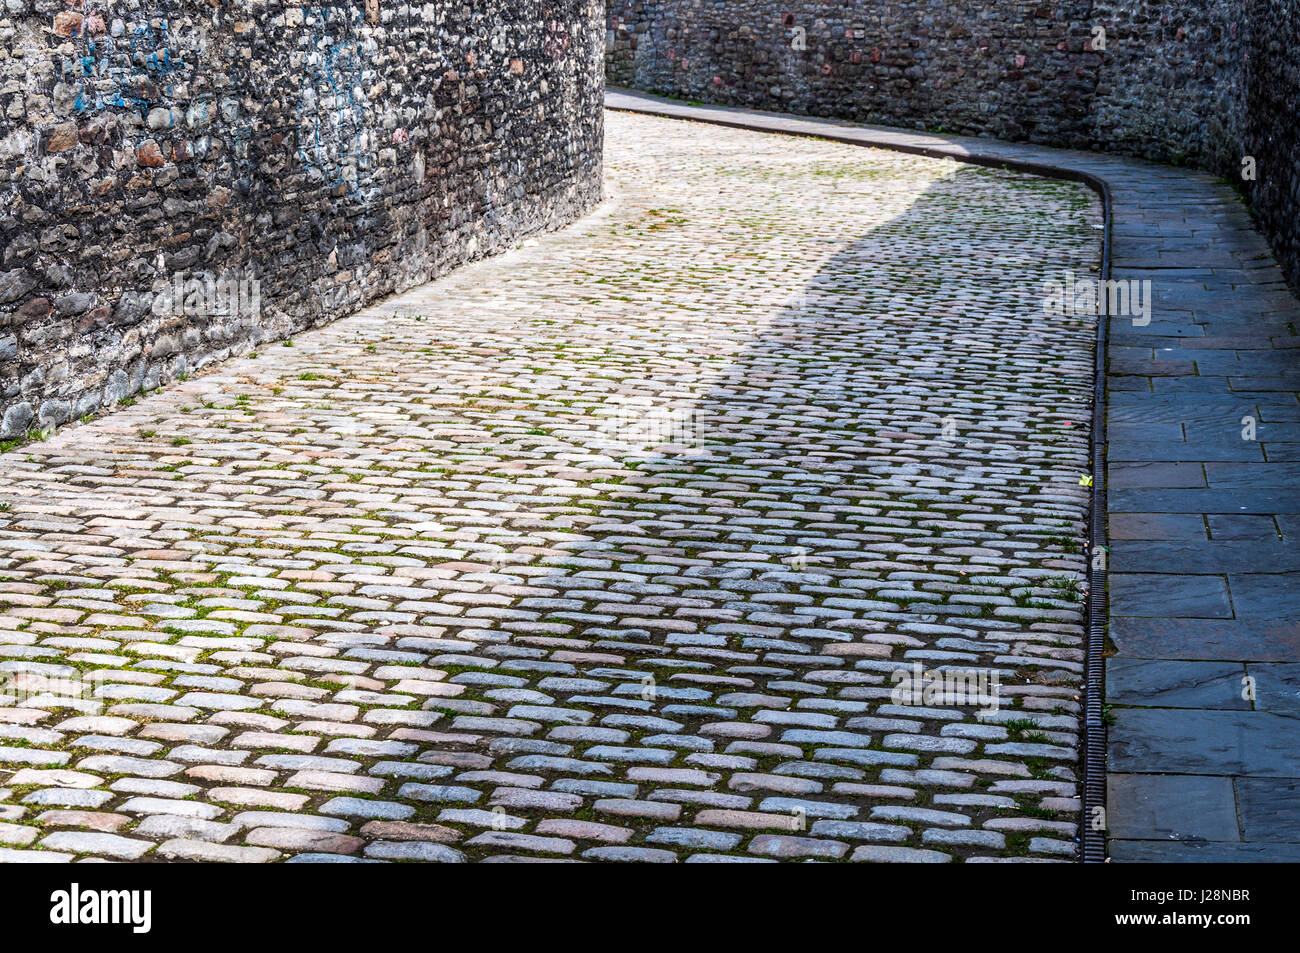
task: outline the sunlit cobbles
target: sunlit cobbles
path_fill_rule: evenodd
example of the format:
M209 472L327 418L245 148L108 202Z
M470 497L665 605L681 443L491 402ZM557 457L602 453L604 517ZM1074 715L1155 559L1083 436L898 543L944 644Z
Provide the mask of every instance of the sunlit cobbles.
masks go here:
M85 831L60 831L42 838L41 846L58 851L67 851L78 854L92 854L120 860L133 860L141 858L156 846L152 841L120 836L114 834Z
M614 201L583 224L227 366L0 459L0 678L86 679L76 698L0 705L0 825L0 860L90 858L230 862L947 862L1075 857L1084 524L1093 327L1043 315L1036 295L1045 277L1095 264L1098 207L1085 188L914 157L611 114L608 173ZM999 673L997 708L895 697L894 674L917 665Z
M182 838L174 838L163 842L158 848L156 853L165 859L215 863L267 863L278 859L284 855L272 849L219 844Z

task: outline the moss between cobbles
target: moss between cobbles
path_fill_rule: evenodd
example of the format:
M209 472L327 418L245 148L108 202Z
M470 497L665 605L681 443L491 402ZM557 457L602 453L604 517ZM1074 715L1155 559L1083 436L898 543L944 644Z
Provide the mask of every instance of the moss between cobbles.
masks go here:
M1029 852L1030 837L1029 833L1008 833L1005 835L1006 847L998 855L1002 857L1014 857L1027 856Z

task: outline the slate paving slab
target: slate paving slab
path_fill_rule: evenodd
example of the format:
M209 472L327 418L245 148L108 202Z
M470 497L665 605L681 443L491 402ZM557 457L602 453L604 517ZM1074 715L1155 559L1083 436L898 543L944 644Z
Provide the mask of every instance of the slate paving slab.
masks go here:
M1171 573L1147 573L1117 572L1110 575L1110 600L1112 613L1117 616L1140 617L1223 619L1232 618L1233 614L1226 578L1219 575L1194 576ZM1160 568L1170 568L1167 562Z
M1287 662L1300 654L1300 627L1286 620L1228 620L1145 618L1112 618L1109 633L1110 639L1118 651L1117 657Z
M1122 773L1161 773L1288 778L1300 777L1300 721L1289 715L1263 711L1234 711L1157 708L1117 708L1110 736L1109 770Z
M1300 780L1293 778L1282 779L1251 777L1237 781L1237 789L1244 839L1250 841L1300 843Z
M1258 710L1300 714L1300 663L1280 663L1258 662L1248 664L1247 669L1254 682L1254 707Z
M1246 667L1240 663L1211 661L1190 661L1117 657L1108 662L1106 673L1106 698L1110 705L1141 707L1223 709L1251 710L1253 704L1248 697Z
M1110 835L1120 840L1151 841L1218 841L1236 843L1240 838L1233 784L1230 778L1189 775L1132 774L1113 772L1108 776L1108 803L1130 805L1131 809L1115 813L1111 821Z
M1111 843L1109 856L1112 861L1121 863L1172 864L1204 863L1209 864L1242 863L1293 863L1300 844L1275 844L1259 841L1240 842L1160 841L1116 838Z

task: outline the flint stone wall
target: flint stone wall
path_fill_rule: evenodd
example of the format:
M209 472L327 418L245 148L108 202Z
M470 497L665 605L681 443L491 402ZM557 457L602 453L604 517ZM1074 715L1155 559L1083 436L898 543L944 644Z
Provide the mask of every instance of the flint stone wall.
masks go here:
M1240 185L1295 288L1300 284L1300 0L1079 0L1075 3L996 0L607 0L606 73L609 83L700 101L969 135L979 135L1126 154L1209 169ZM1242 179L1245 156L1255 159L1255 180Z
M601 200L603 6L599 0L463 0L422 4L369 0L301 5L272 0L125 0L107 3L6 0L0 25L0 249L0 440L60 424L216 361L343 314L579 216ZM175 276L258 282L260 308L225 315L193 314L154 295L175 287Z

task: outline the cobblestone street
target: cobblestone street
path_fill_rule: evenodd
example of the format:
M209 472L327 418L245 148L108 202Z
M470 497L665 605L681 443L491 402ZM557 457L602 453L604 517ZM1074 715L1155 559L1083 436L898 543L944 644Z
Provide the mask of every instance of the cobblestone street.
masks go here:
M607 203L575 225L321 328L209 369L115 411L0 455L0 713L0 860L134 860L1063 861L1077 857L1079 725L1094 319L1044 314L1043 284L1097 271L1101 204L1085 185L840 144L607 112ZM959 704L921 692L920 673L979 677L982 697ZM52 683L83 685L79 711L51 704Z

